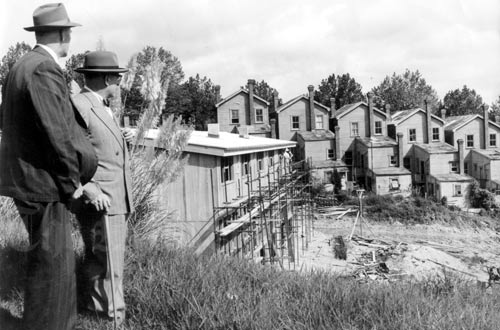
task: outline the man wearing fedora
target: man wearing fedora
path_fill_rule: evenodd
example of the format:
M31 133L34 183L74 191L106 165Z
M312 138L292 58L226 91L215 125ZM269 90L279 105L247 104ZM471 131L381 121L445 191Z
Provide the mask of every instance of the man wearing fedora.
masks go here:
M110 108L108 99L118 97L121 74L129 70L118 67L118 59L114 53L106 51L95 51L85 54L83 67L74 70L84 74L86 84L79 94L73 96L74 105L84 119L89 129L91 142L98 156L98 168L91 181L83 186L83 194L76 209L76 214L81 226L82 235L85 245L85 256L83 270L86 286L84 290L86 308L98 312L105 313L109 318L113 318L115 310L117 322L122 323L125 317L125 307L122 282L126 234L127 230L127 216L132 210L131 180L128 151L126 142L132 138L130 132L121 130ZM108 248L106 250L104 216L108 216L109 236ZM110 274L106 253L111 253L112 267L114 274ZM115 281L112 289L111 275ZM113 298L111 289L115 293Z
M9 72L2 94L3 98L0 113L0 126L2 133L0 148L0 194L12 197L29 234L30 246L27 253L27 270L24 301L23 329L74 329L76 321L76 292L75 263L71 232L72 226L70 219L69 205L79 195L82 185L91 179L97 168L97 157L87 137L85 122L72 106L62 69L57 62L59 58L67 55L71 37L71 28L81 25L70 21L65 8L62 4L49 4L38 7L34 12L33 17L34 25L24 29L35 32L37 44L34 49L19 59Z

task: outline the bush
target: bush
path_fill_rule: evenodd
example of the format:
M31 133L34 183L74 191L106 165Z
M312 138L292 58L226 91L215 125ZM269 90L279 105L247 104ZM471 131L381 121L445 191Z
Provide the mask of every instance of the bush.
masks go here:
M488 211L494 208L498 208L495 199L495 195L487 190L479 187L479 184L475 179L474 182L470 185L469 198L472 206L476 208L482 208Z

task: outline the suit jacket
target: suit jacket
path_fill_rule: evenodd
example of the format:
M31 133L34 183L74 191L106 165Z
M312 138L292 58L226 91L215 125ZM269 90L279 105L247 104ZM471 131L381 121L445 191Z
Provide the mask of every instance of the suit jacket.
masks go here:
M132 212L132 193L129 157L127 146L120 129L114 117L109 114L101 101L89 91L85 88L81 93L73 96L73 102L87 125L90 133L90 139L98 157L98 168L92 180L84 186L84 194L89 195L95 195L99 189L110 198L111 205L108 214L124 214ZM87 207L77 213L92 213L96 211L90 203Z
M86 135L85 124L70 102L68 89L61 68L45 50L40 47L36 47L18 60L9 73L3 91L3 100L0 111L0 127L3 131L0 146L0 194L23 200L40 202L67 201L78 187L80 182L84 184L92 177L97 167L97 157Z

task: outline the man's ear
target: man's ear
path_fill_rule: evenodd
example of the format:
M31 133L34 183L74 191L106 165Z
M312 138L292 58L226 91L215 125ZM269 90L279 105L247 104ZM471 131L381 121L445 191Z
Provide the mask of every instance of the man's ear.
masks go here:
M109 82L110 76L108 75L104 75L104 82L106 87L110 86L111 84Z

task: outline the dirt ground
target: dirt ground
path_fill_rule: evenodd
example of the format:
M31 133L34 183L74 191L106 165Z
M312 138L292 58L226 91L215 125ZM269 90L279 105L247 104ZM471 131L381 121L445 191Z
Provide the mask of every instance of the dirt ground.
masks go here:
M305 237L299 244L301 251L298 262L302 270L320 269L329 272L369 279L395 279L402 277L420 280L444 276L451 273L465 279L488 282L488 267L500 267L500 235L496 230L488 228L479 229L470 227L463 228L441 225L416 225L408 226L400 224L377 223L364 218L354 229L355 213L338 220L333 216L316 215L307 248ZM343 260L335 258L334 248L337 236L342 236L347 250L347 259ZM353 240L347 239L353 231Z

